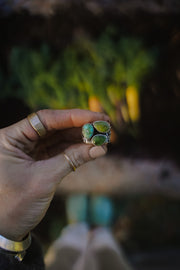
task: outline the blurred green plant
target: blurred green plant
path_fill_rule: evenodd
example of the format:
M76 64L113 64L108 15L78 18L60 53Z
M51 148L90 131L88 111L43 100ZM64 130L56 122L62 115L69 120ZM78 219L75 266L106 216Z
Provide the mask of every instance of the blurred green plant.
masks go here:
M52 108L69 108L78 107L86 109L101 110L109 114L116 129L119 130L123 123L134 123L138 121L140 116L139 101L139 95L144 77L151 71L155 64L156 56L153 50L147 50L140 39L125 37L118 40L116 34L112 31L106 31L95 41L83 36L77 39L63 51L58 53L53 52L47 45L44 45L38 50L26 48L13 48L10 57L10 74L9 83L6 84L6 92L21 98L34 110L45 107Z

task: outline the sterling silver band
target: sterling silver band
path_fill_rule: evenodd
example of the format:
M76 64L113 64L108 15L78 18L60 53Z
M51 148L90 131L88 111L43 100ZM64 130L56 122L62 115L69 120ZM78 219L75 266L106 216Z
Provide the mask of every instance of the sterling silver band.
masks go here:
M64 156L73 170L74 172L76 169L76 167L70 158L64 153L63 154Z
M40 137L44 136L46 134L46 130L44 126L40 120L38 115L35 113L31 113L33 114L28 115L28 117L27 117L29 122L33 129L37 132Z
M10 252L17 253L23 252L29 248L31 244L31 234L29 233L27 237L22 241L13 241L6 238L1 235L0 236L0 248Z

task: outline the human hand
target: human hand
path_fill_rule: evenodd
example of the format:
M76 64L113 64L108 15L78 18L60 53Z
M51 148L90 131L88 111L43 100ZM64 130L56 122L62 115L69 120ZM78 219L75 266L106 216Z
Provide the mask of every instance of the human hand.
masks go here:
M41 139L32 127L27 118L11 126L0 130L0 222L0 234L9 239L14 240L20 240L40 222L44 216L49 206L58 185L63 178L73 170L65 158L63 152L67 154L77 168L84 163L102 155L106 154L106 147L87 145L81 142L81 126L86 123L98 120L103 120L108 121L109 117L103 114L77 109L71 110L43 110L36 112L48 133Z

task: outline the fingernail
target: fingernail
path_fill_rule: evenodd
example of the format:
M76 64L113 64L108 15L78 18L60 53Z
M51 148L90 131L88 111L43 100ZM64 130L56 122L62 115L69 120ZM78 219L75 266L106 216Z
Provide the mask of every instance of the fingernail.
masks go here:
M107 147L105 146L94 146L96 147L92 147L89 152L90 157L94 159L95 158L97 158L106 154L107 150Z

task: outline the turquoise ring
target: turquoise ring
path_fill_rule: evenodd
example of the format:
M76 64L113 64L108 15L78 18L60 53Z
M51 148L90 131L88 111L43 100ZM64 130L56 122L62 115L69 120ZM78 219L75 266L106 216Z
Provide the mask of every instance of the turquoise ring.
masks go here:
M92 144L96 146L100 146L106 144L110 142L111 128L110 124L109 123L105 121L100 120L92 123L88 123L84 125L83 124L82 130L83 142L87 144Z

